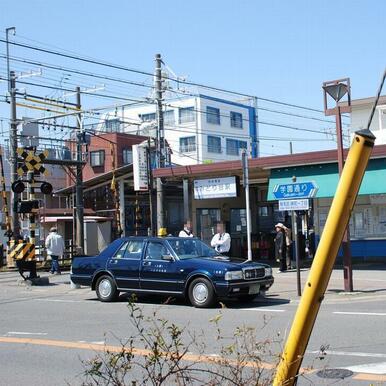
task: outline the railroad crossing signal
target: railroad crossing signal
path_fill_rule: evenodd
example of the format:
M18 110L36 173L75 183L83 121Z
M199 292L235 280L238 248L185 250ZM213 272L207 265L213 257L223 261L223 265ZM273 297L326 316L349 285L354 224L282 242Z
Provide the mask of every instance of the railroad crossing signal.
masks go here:
M36 171L44 175L48 175L48 172L42 164L44 160L48 157L49 152L50 151L46 150L38 155L37 156L33 150L27 150L24 148L17 148L17 152L20 157L24 159L24 164L18 168L17 173L21 176L28 172Z

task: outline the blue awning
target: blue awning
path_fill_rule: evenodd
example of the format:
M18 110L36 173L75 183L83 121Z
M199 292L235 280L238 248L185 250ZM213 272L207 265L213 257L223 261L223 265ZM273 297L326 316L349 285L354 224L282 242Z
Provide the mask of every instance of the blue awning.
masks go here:
M296 176L298 182L309 181L313 181L319 186L315 198L323 198L334 197L339 178L337 163L330 164L308 165L276 169L272 169L269 181L268 196L267 201L275 200L273 193L274 187L279 184L287 184L292 182L292 177ZM375 194L382 194L386 193L386 158L380 159L373 159L369 162L359 193L360 195Z

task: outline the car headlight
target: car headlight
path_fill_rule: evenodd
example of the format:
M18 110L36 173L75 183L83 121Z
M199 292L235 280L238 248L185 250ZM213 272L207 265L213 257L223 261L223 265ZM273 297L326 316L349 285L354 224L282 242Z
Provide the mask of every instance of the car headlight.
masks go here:
M225 280L236 280L243 279L243 272L241 271L229 271L225 273Z
M265 276L272 276L272 269L271 267L267 267L266 269L265 267Z

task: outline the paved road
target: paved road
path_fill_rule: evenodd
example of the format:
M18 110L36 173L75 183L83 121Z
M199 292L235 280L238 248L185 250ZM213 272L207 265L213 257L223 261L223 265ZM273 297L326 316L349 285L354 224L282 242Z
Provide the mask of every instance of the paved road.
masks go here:
M0 366L1 372L0 385L19 385L27 381L29 385L48 385L81 384L82 359L92 358L105 344L118 345L120 340L130 337L135 332L129 321L126 298L122 297L119 302L108 304L100 303L89 289L83 288L74 290L70 289L68 274L52 278L50 287L26 287L17 283L18 278L15 273L0 273ZM318 377L315 370L300 379L299 385L323 384L353 385L386 384L386 278L383 271L362 270L356 274L357 285L362 291L353 295L340 295L341 272L334 272L329 290L317 321L303 366L315 369L332 368L342 368L352 370L354 375L344 380L329 380ZM256 327L259 339L273 341L270 347L273 352L279 353L298 303L294 288L296 275L291 272L277 277L276 284L264 299L244 304L229 302L227 308L203 310L193 308L180 300L165 304L162 298L153 299L143 298L139 303L145 314L150 315L155 311L162 316L199 334L204 330L208 356L218 354L220 345L216 339L214 326L209 320L222 312L220 324L225 343L232 341L234 329L242 324ZM326 354L320 359L320 347L326 348Z

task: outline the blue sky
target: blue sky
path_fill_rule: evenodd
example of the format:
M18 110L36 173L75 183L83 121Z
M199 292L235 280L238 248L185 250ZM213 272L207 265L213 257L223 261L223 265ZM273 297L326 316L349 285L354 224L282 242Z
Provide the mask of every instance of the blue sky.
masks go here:
M196 1L143 0L117 1L45 1L15 0L2 2L0 20L0 30L14 24L21 35L91 56L101 58L139 68L152 70L154 53L160 52L176 72L188 75L190 79L258 95L316 107L321 106L321 83L326 80L349 76L352 80L354 98L374 95L378 81L386 62L386 52L384 44L386 2L379 1L232 1L228 0Z
M9 26L16 26L18 35L90 56L149 71L153 70L155 53L160 52L167 63L178 74L187 75L190 80L265 97L322 109L322 94L321 85L323 81L350 76L352 83L352 97L357 98L374 95L386 61L386 51L384 46L386 1L315 1L295 0L291 1L215 0L177 1L173 0L87 1L52 1L2 0L0 17L0 32ZM28 57L38 57L33 52Z

